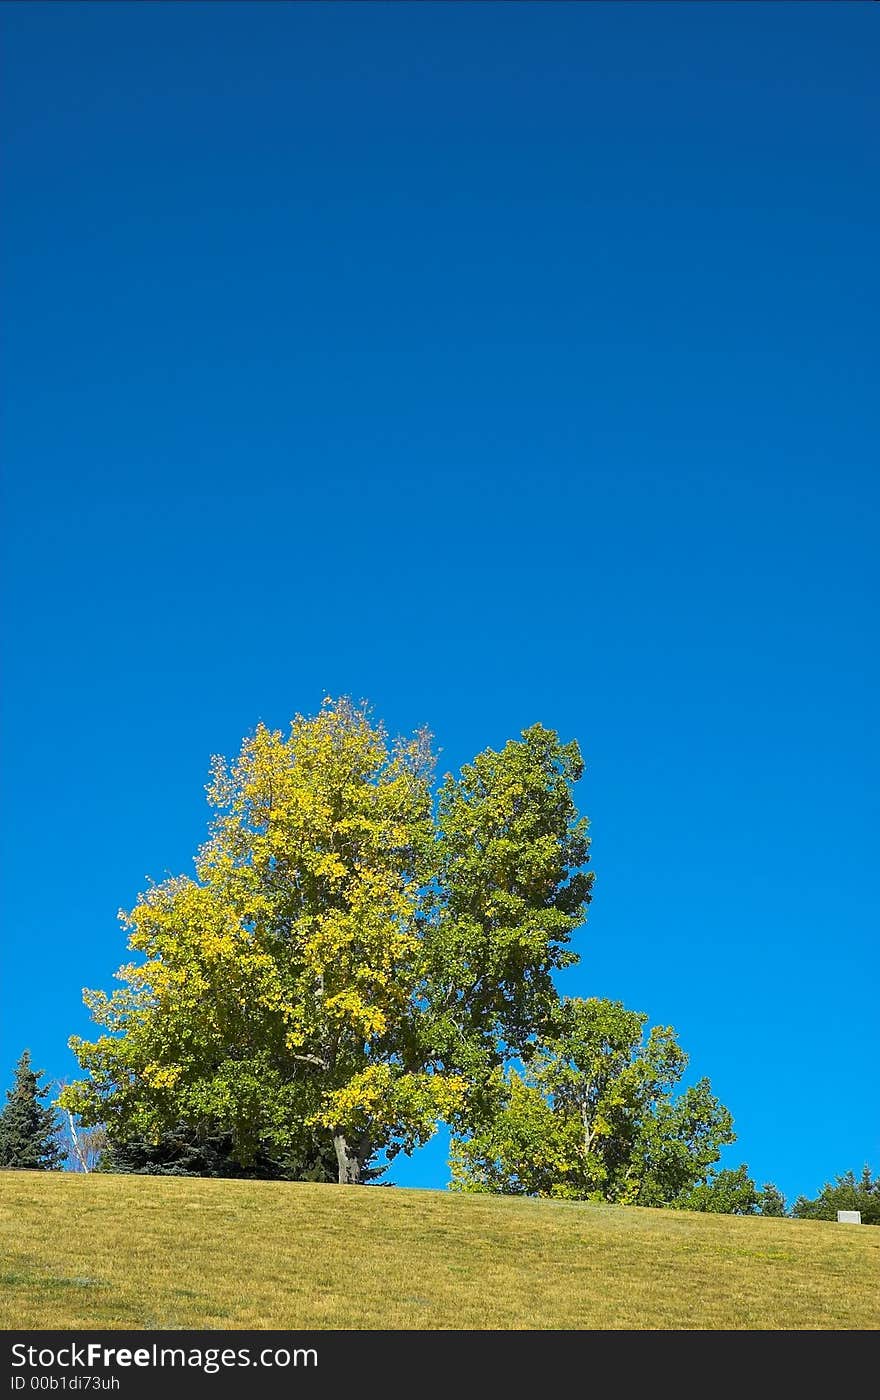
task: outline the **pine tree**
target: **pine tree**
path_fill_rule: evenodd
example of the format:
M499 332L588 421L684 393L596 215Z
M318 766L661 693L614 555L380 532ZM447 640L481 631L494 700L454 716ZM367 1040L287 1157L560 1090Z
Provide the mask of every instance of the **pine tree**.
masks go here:
M323 1142L313 1134L303 1135L303 1141L283 1154L275 1154L261 1147L256 1149L246 1166L237 1159L231 1133L204 1127L200 1130L183 1123L164 1133L154 1142L141 1138L110 1141L99 1168L103 1172L124 1174L200 1176L207 1177L334 1182L339 1178L336 1155L331 1142ZM381 1170L366 1168L367 1179L379 1175Z
M40 1087L39 1081L43 1072L31 1069L30 1053L25 1049L16 1068L13 1088L7 1092L7 1103L0 1116L0 1168L25 1168L43 1170L59 1170L66 1156L56 1137L57 1125L54 1107L44 1107L41 1101L49 1092L48 1086Z
M761 1215L769 1217L784 1217L788 1214L785 1197L773 1183L765 1183L762 1190L759 1194L759 1211Z

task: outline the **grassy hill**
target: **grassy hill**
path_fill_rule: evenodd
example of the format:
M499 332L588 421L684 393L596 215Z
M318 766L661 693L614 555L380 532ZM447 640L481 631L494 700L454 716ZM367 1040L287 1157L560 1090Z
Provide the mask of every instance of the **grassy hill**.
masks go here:
M880 1229L813 1222L728 1217L575 1203L477 1197L413 1190L138 1177L0 1172L0 1326L7 1328L616 1328L879 1328Z

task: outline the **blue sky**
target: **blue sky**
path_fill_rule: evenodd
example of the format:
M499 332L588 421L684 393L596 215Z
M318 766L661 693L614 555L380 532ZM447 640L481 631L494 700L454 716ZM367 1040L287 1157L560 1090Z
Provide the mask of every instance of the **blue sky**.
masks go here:
M877 436L878 204L876 66L880 14L874 5L33 5L4 5L2 298L5 306L2 985L1 1078L26 1044L54 1077L75 1072L66 1037L88 1031L80 988L108 985L126 950L115 918L151 877L187 870L207 827L203 790L211 752L233 752L258 719L280 727L330 693L368 697L393 730L431 726L448 770L539 720L580 741L589 765L578 799L593 824L596 896L565 991L618 998L678 1030L695 1075L707 1074L735 1117L739 1140L726 1156L794 1195L880 1155L877 1115ZM442 1186L448 1177L441 1140L393 1173L400 1183Z

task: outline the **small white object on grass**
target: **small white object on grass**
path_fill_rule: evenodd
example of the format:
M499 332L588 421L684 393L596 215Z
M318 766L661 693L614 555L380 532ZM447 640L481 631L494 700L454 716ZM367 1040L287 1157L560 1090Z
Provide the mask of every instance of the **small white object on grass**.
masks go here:
M837 1222L861 1225L861 1215L860 1211L854 1210L837 1210Z

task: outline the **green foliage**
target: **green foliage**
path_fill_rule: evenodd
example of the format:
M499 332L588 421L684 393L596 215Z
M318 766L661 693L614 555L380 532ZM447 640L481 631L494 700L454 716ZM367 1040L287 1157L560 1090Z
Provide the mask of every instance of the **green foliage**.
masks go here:
M465 1191L607 1200L629 1204L664 1205L700 1179L718 1158L721 1145L733 1140L731 1116L712 1094L706 1079L674 1097L688 1062L670 1027L656 1027L645 1037L646 1017L612 1001L567 999L558 1006L553 1027L522 1072L494 1073L491 1098L476 1129L452 1139L452 1188Z
M58 1170L67 1156L57 1139L58 1127L54 1108L44 1106L41 1102L49 1093L48 1087L41 1087L39 1081L43 1072L31 1069L30 1053L25 1049L16 1067L13 1088L6 1093L7 1102L0 1116L0 1168L21 1168L45 1170Z
M591 878L577 868L589 858L585 821L577 819L570 788L583 769L576 745L561 745L553 732L536 726L497 754L489 750L441 787L439 824L432 811L430 742L425 733L391 743L364 706L327 700L317 717L294 719L289 736L259 726L233 765L215 758L209 797L217 815L192 879L180 876L150 888L123 919L136 960L121 968L119 991L85 993L95 1021L106 1031L95 1042L70 1042L89 1077L65 1090L61 1102L87 1124L104 1121L112 1141L158 1144L181 1124L210 1123L215 1132L228 1135L234 1160L247 1169L263 1152L273 1161L287 1160L307 1134L323 1133L335 1146L340 1181L361 1181L374 1154L410 1151L433 1135L438 1118L464 1122L491 1072L513 1053L523 1053L556 1004L551 972L575 959L565 947L588 902Z
M802 1196L797 1199L792 1209L792 1215L802 1219L825 1220L836 1220L838 1210L860 1211L863 1224L880 1225L880 1175L872 1176L869 1166L865 1165L860 1178L851 1170L836 1178L835 1182L826 1183L817 1197L813 1200Z
M759 1195L759 1211L762 1216L780 1218L787 1216L787 1207L785 1197L773 1183L765 1183Z
M439 793L439 885L442 915L431 930L430 1007L429 1026L437 1050L448 1064L461 1065L471 1080L477 1067L489 1069L511 1054L527 1057L536 1041L549 1028L559 1003L551 973L578 961L568 946L572 933L583 921L595 877L582 868L589 862L588 820L578 817L571 790L584 771L577 743L560 745L556 733L536 724L498 752L485 750L455 778L447 776Z
M694 1211L735 1215L752 1215L758 1212L761 1201L761 1196L749 1175L747 1166L742 1165L734 1170L724 1170L711 1174L705 1179L679 1195L673 1203L678 1208ZM781 1214L785 1211L765 1212Z

